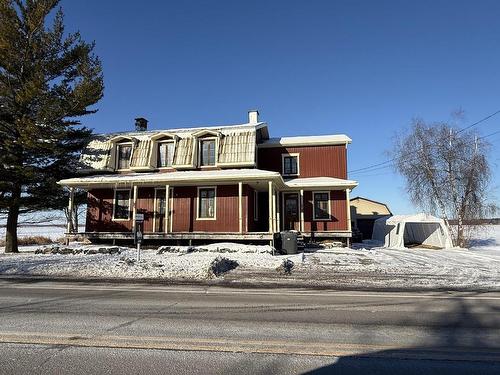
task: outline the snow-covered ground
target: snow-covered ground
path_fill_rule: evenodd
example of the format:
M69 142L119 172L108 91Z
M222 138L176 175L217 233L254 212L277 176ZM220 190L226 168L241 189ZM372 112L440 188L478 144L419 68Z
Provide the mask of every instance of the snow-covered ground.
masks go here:
M500 226L489 226L487 231L474 240L470 249L431 250L418 248L402 250L384 248L371 241L355 245L352 249L338 248L297 255L272 255L272 248L268 246L257 246L221 243L194 248L173 246L160 253L156 250L143 250L141 263L133 262L136 257L136 249L120 248L121 254L85 254L82 250L97 249L97 246L74 245L80 249L77 254L35 254L32 246L28 252L13 255L0 253L0 275L40 275L49 276L115 278L145 278L200 281L210 279L208 268L217 256L221 256L238 262L239 266L222 277L226 282L235 283L245 282L271 284L275 283L338 288L389 288L500 289ZM295 263L291 275L285 276L276 270L287 258Z

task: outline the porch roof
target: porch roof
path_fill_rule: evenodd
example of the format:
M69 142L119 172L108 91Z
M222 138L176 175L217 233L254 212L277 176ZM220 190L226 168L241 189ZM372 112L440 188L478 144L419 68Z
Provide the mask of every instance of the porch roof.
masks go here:
M161 184L165 185L168 184L173 186L186 185L195 185L211 183L233 183L240 182L273 181L278 189L312 189L316 188L337 190L352 189L358 185L357 181L328 177L297 178L284 181L280 173L276 172L258 169L247 168L244 169L202 170L190 171L180 171L160 173L159 172L114 174L97 175L65 179L57 183L63 186L85 188L92 188L116 186L130 186L134 185L143 186L156 186Z
M163 184L178 185L198 185L201 183L209 183L216 182L221 183L257 181L260 180L273 181L279 189L286 187L280 173L264 170L247 168L247 169L204 170L188 171L180 171L160 173L156 172L144 173L112 174L90 176L65 179L58 182L62 186L86 188L92 187L125 185L129 186L133 185L148 186Z
M358 184L356 181L337 178L329 177L312 177L308 178L298 178L292 179L285 181L285 185L290 188L328 188L334 190L342 190L347 188L351 189L357 186Z

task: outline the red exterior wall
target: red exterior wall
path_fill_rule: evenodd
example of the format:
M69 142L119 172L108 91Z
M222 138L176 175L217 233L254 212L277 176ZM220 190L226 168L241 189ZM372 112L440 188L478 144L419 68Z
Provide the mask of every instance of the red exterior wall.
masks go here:
M94 189L88 192L87 218L86 223L86 232L120 232L131 231L132 227L132 220L124 221L112 221L113 209L114 189Z
M331 177L347 179L347 151L345 145L327 145L325 146L286 147L267 148L258 148L258 168L282 173L282 154L291 153L299 153L299 177Z
M346 230L348 229L347 218L347 204L345 191L330 191L330 197L331 219L330 221L313 221L313 196L311 191L304 191L304 228L305 232L318 231L325 231Z
M222 185L217 187L216 202L216 220L196 220L196 211L197 187L175 187L173 195L172 220L173 232L239 232L238 211L238 185ZM95 189L88 192L88 203L86 227L88 232L124 232L132 230L132 220L124 221L112 221L114 191L110 189ZM313 199L311 191L304 191L304 226L305 232L347 230L347 204L345 191L330 191L330 203L332 219L328 221L313 221ZM253 221L253 189L247 185L243 185L243 232L268 231L268 204L267 193L259 193L259 221ZM138 212L145 214L144 231L150 233L153 229L154 196L154 188L139 188L137 202ZM280 206L280 218L283 219L282 192L278 202Z
M154 210L154 200L155 188L138 188L137 208L137 212L144 214L144 218L143 229L144 232L150 232L153 230Z
M174 187L173 212L173 232L239 232L238 190L238 185L222 185L217 186L216 197L216 220L196 220L197 198L197 187ZM246 231L246 211L247 199L245 185L243 191L243 230Z
M173 232L239 232L238 185L219 185L216 191L216 220L196 220L197 187L174 187L173 192L172 223ZM132 213L129 221L112 221L114 189L95 189L89 191L86 226L88 232L124 232L132 230ZM138 188L137 213L143 213L145 218L143 231L152 233L154 214L154 188ZM247 185L243 185L242 198L242 218L243 232L253 230L253 211L249 212L248 206L249 202L248 195L254 191ZM250 213L252 219L251 223L247 218Z

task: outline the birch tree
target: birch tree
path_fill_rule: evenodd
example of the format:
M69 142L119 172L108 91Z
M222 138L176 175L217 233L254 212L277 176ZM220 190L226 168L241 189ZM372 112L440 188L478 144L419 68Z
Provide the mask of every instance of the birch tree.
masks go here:
M445 122L428 124L420 119L416 119L405 133L396 136L393 149L390 153L393 158L395 169L405 178L406 190L414 204L429 213L442 217L447 223L454 222L450 227L455 246L466 247L470 238L474 231L475 226L466 224L493 214L498 209L491 199L490 183L491 179L491 170L488 158L488 152L490 145L473 131L461 130Z

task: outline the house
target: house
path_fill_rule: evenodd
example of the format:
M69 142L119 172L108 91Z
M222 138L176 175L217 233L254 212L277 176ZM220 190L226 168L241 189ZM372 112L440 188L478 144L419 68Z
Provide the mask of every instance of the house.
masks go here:
M191 241L272 241L275 233L284 230L298 230L307 239L335 238L348 242L351 236L349 193L358 183L347 179L347 146L352 140L345 135L334 135L269 138L268 124L260 121L258 111L249 111L248 122L240 125L215 126L148 131L146 119L137 118L135 131L101 135L92 140L82 154L81 160L84 167L78 177L59 181L59 185L70 188L70 209L74 188L88 191L88 203L85 236L93 241L129 241L133 239L135 230L140 228L146 242Z
M372 234L375 221L376 220L383 217L392 216L392 214L389 208L386 204L362 197L355 197L350 200L350 204L352 227L355 230L359 230L362 234L364 239L368 239L372 238Z

